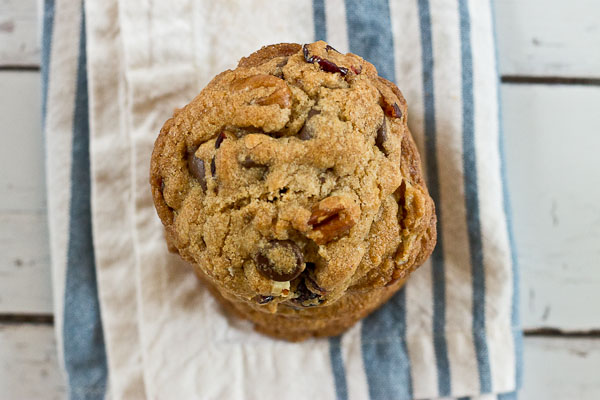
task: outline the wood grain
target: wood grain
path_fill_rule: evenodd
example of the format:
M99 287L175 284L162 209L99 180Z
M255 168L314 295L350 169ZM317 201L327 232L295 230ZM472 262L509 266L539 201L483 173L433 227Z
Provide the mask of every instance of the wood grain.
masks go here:
M600 18L600 3L596 0L575 0L567 2L558 0L494 0L501 74L509 75L600 78ZM0 66L14 65L29 66L40 66L40 48L38 28L38 10L35 0L2 0L0 4Z
M41 325L22 325L0 324L0 398L5 399L40 399L57 400L66 398L64 383L57 360L56 347L54 337L53 327Z
M0 119L2 123L3 143L0 147L0 213L0 313L24 313L43 314L52 312L51 272L49 262L49 251L45 202L43 139L41 133L39 72L0 71Z
M530 400L569 400L573 399L584 400L596 400L600 391L600 381L597 376L600 365L600 338L556 338L536 337L525 339L524 368L524 386L518 398ZM12 399L61 399L65 397L64 381L57 363L53 327L41 325L22 325L0 324L0 386L3 398Z
M43 314L52 313L52 298L50 260L48 242L46 216L45 212L35 213L28 212L22 213L0 213L0 313L20 313Z
M43 139L41 129L41 88L39 72L23 71L0 71L0 119L2 126L2 144L0 148L0 179L0 211L29 211L38 212L45 209L45 189Z
M495 0L497 36L501 74L506 75L560 76L600 78L600 3L596 0L575 0L569 1L551 0Z
M600 380L597 373L600 369L600 339L594 338L572 338L525 338L524 369L524 386L519 396L520 399L533 400L573 400L597 400L600 396Z
M509 192L512 196L513 218L521 275L521 311L525 328L533 329L545 327L557 328L565 331L596 329L600 327L600 314L597 307L600 301L600 160L597 153L600 146L600 115L597 111L600 100L600 87L524 85L503 85L504 124Z
M0 66L9 66L13 65L24 66L39 66L40 60L40 45L38 31L38 12L36 0L2 0L0 3Z
M600 317L596 305L600 303L600 164L595 153L600 146L600 117L596 114L600 100L600 3L595 0L552 1L544 0L494 0L501 73L508 78L502 87L508 180L512 201L519 261L521 266L521 309L524 326L536 332L536 336L525 338L523 399L600 399L600 338L571 333L569 337L554 336L566 332L599 331ZM36 0L0 0L0 71L0 112L4 142L0 149L0 306L0 314L10 315L9 323L0 323L0 398L30 398L65 399L65 387L57 361L53 327L47 325L51 311L51 280L46 219L42 139L41 134L39 73L30 71L40 64L39 18ZM47 315L41 319L46 323L22 324L19 315ZM561 86L562 82L580 86ZM549 76L554 85L547 86ZM31 72L19 71L24 66Z

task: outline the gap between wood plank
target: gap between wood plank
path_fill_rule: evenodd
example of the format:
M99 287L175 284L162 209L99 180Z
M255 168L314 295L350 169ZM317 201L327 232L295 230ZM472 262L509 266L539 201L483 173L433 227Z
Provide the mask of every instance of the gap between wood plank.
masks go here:
M34 71L40 71L40 66L34 65L0 65L0 72L3 71L18 71L16 72L22 71L26 72L25 71L29 72Z
M53 325L54 323L54 319L53 315L49 314L16 314L2 313L0 316L0 324L30 324Z
M600 329L595 329L584 331L566 331L555 328L539 328L535 329L528 329L523 331L524 337L545 337L568 338L600 338ZM54 325L54 320L53 315L49 314L0 314L0 324L31 324Z
M600 78L565 77L553 76L532 76L510 75L504 75L500 77L502 83L517 84L533 84L556 85L573 85L596 86L600 86Z
M524 330L524 337L545 337L568 338L600 338L600 329L594 329L583 331L566 331L556 328L538 328L534 329L530 329Z
M596 86L600 86L600 78L567 77L555 76L537 76L515 75L501 75L501 83L518 84L534 84L557 85L573 85ZM34 65L0 65L0 71L40 71L40 66Z

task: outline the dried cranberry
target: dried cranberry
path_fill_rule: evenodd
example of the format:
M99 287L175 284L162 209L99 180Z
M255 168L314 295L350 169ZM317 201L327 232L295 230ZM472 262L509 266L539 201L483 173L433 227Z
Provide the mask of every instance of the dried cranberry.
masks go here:
M358 65L360 66L358 68L354 66L351 66L350 69L357 75L361 74L362 70L362 65Z
M338 66L334 63L319 56L314 55L310 57L308 48L304 44L303 49L303 53L305 61L309 63L313 63L317 62L321 69L326 72L335 73L339 72L342 76L346 76L348 72L347 68Z

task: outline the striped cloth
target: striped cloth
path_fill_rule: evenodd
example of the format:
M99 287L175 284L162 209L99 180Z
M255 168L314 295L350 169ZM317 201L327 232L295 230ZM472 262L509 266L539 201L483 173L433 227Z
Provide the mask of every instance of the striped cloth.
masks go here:
M62 0L44 0L43 54L44 124L46 143L48 200L57 340L72 399L308 399L427 399L440 398L513 399L520 384L521 338L518 316L517 281L504 180L498 82L490 0L253 0L180 0L176 1L116 0ZM217 73L232 66L242 56L266 44L282 42L310 42L322 38L341 51L352 51L373 62L381 75L399 84L410 106L409 124L423 157L428 186L437 205L439 239L434 254L391 301L340 337L296 344L273 340L254 333L247 322L226 318L182 261L167 252L160 223L154 211L147 181L150 154L155 136L174 108L187 103Z

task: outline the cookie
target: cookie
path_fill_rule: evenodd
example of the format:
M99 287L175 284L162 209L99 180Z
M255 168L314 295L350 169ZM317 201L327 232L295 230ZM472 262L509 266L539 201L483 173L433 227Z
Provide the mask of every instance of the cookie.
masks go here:
M419 155L407 126L407 103L396 86L378 75L373 65L354 54L343 54L321 41L306 45L282 44L267 46L240 61L237 68L219 73L200 94L165 123L156 141L151 162L150 184L156 209L165 229L168 246L193 265L197 274L228 309L254 322L257 329L270 335L291 340L339 334L387 300L431 253L436 241L436 211L422 176Z

